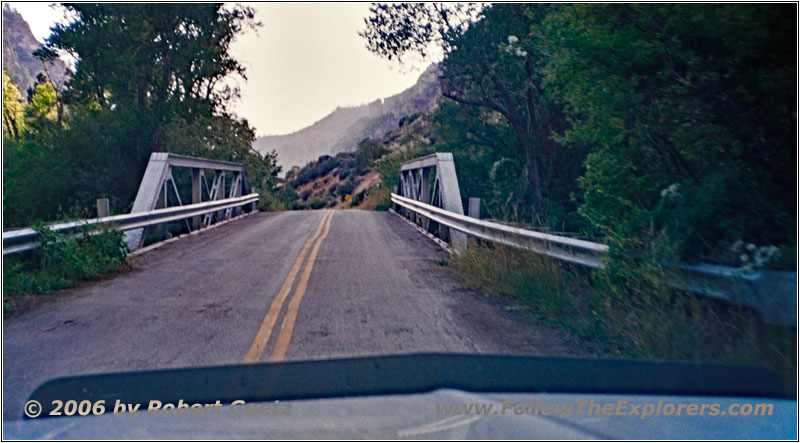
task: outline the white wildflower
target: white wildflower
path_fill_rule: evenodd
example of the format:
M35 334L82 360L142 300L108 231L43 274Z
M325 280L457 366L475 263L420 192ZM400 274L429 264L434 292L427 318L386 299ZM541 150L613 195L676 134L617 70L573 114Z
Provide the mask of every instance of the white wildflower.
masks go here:
M518 43L519 39L515 36L513 35L509 35L508 38L508 43L511 45Z
M660 195L665 198L675 198L680 197L680 193L678 191L679 188L679 184L675 183L674 183L669 186L661 191Z
M516 51L516 55L519 57L525 57L527 56L527 52L522 50L518 48Z
M775 259L780 255L780 250L776 247L771 245L761 247L755 252L754 259L757 266L763 266Z

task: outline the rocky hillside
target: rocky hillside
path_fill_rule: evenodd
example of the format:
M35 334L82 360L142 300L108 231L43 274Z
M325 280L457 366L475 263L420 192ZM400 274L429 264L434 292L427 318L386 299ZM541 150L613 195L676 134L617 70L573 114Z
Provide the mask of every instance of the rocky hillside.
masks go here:
M343 208L375 209L384 210L389 207L389 191L396 181L396 172L401 162L432 152L432 145L435 141L433 129L430 123L431 115L418 112L400 119L398 126L386 133L379 139L365 140L358 145L356 152L341 152L334 156L324 155L309 162L303 168L295 167L288 171L286 181L282 182L278 197L286 209L317 209L326 207Z
M432 66L422 73L414 86L396 95L361 106L338 108L332 113L308 127L291 134L274 136L259 137L254 144L254 148L263 154L274 150L278 151L278 161L285 171L294 166L301 166L323 155L333 156L341 152L355 152L360 141L367 138L380 139L388 132L396 128L401 118L414 113L427 112L434 108L440 96L437 64Z
M11 77L18 86L24 95L26 90L34 84L37 75L44 70L43 63L33 57L32 52L41 46L32 33L28 24L17 11L11 8L7 3L2 6L2 67ZM47 69L56 85L63 81L66 70L65 64L59 60L54 64L50 64Z

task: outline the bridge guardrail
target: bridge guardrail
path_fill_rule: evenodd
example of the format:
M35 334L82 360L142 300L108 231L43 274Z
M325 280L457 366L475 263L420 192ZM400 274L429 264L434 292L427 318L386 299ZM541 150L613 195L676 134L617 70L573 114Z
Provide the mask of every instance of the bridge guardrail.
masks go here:
M439 223L471 236L511 246L530 250L562 260L594 268L602 268L602 257L608 252L608 246L591 242L518 228L483 220L452 212L421 202L392 193L391 198L394 203L420 214Z
M797 273L789 271L748 271L743 269L707 264L686 265L678 265L678 273L669 279L667 283L670 287L725 300L755 309L767 323L791 326L797 326ZM604 267L603 260L608 251L607 245L508 226L462 215L425 203L392 193L391 200L397 205L443 225L471 236L543 254L560 260L598 269Z
M190 218L228 209L240 207L256 203L260 197L256 192L243 196L186 205L169 207L165 208L106 217L80 220L51 224L46 227L57 233L69 234L79 232L84 226L113 227L122 231L126 231ZM38 248L40 233L31 227L3 232L3 257L14 254Z

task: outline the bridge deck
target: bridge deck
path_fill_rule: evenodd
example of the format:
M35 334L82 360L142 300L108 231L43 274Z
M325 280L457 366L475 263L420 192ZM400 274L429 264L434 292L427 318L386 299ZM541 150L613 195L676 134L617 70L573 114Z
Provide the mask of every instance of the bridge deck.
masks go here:
M132 259L131 269L111 277L54 294L50 302L6 320L4 328L4 417L18 417L27 396L43 381L59 376L117 371L216 365L241 363L256 341L264 339L265 317L308 240L320 229L323 236L326 211L297 211L256 214L197 235L182 239ZM535 327L507 312L500 300L460 289L449 268L438 265L445 253L399 218L386 212L333 211L328 234L322 238L312 267L308 270L292 331L283 326L314 248L312 243L281 308L256 361L269 361L279 340L288 341L286 360L419 352L524 353L546 355L573 355L586 353L548 329Z

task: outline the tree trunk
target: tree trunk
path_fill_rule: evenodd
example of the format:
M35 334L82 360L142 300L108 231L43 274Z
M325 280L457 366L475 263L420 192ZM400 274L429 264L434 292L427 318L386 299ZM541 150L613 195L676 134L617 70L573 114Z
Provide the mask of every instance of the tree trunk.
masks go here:
M520 149L525 154L526 162L526 169L529 183L531 187L534 211L538 217L544 217L544 202L540 167L538 158L536 145L534 141L534 137L530 135L522 124L511 122L514 128Z
M162 123L158 122L155 127L151 140L153 148L153 152L163 152L164 150Z
M144 70L140 70L138 74L137 85L137 104L139 112L143 114L146 109L147 78Z
M534 147L529 144L525 146L526 159L527 161L526 167L528 171L528 177L532 190L533 203L536 216L540 217L544 217L544 200L542 191L540 165Z

